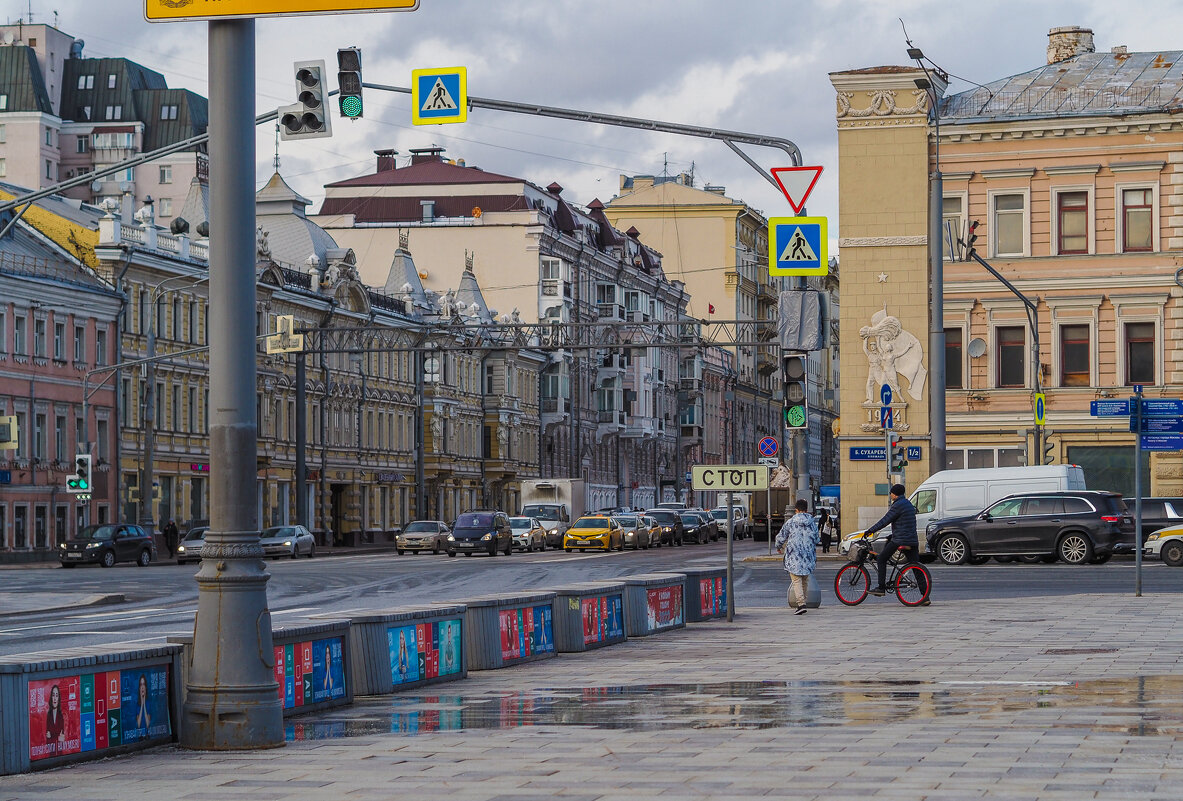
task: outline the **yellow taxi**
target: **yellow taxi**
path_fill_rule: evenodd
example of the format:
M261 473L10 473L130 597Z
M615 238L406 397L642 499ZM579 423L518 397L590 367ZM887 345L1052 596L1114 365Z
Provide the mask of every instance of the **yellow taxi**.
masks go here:
M565 551L596 549L608 551L615 550L623 550L623 532L614 519L606 515L589 515L577 519L568 529L564 536L563 545Z

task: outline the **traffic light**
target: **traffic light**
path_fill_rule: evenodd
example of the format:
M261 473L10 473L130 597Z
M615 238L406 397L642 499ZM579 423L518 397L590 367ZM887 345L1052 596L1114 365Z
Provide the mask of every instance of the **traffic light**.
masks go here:
M887 437L887 448L889 463L889 470L894 473L902 471L908 463L906 446L901 443L900 439L900 435L894 432L888 432Z
M338 69L339 108L342 117L356 119L363 117L361 62L361 51L358 47L340 48L337 53Z
M972 259L976 251L975 243L978 237L976 230L980 222L976 220L971 223L969 227L966 241L963 243L964 247L964 254L966 259Z
M1043 464L1051 464L1055 462L1054 450L1055 448L1054 444L1045 439L1043 446Z
M788 429L806 429L808 424L807 385L807 358L803 353L783 356L784 405L783 409L784 427Z
M327 99L327 90L324 83L325 65L324 60L295 62L294 67L298 102L279 109L280 137L285 140L328 137L332 135L330 118L325 103Z
M67 490L72 493L87 493L91 492L92 483L91 478L92 458L91 454L77 454L74 461L75 470L67 480Z

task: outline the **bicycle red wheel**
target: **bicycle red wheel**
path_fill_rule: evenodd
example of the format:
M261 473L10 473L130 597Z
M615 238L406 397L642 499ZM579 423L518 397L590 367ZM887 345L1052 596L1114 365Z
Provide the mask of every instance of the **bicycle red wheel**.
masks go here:
M868 593L870 577L866 569L861 565L850 563L840 569L835 579L834 587L836 596L843 604L852 606L860 604L866 597Z
M922 603L928 596L931 590L931 575L923 566L916 564L911 564L904 567L899 573L896 579L896 594L899 601L906 606L916 606Z

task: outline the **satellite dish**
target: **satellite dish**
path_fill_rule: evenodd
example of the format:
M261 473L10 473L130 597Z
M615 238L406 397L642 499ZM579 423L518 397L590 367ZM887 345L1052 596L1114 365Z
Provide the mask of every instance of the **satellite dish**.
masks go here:
M981 338L973 338L968 345L968 353L971 358L978 358L984 355L986 351L986 342Z
M3 44L9 46L13 44L15 40L15 37L13 33L9 31L4 33L3 40Z

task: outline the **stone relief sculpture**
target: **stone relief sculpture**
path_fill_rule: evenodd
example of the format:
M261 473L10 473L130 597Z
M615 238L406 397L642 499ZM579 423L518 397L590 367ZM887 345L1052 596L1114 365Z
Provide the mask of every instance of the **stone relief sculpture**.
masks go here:
M923 396L927 371L924 365L923 347L919 339L903 329L898 317L887 315L886 308L872 315L871 324L860 329L863 349L868 358L869 366L866 403L876 406L880 405L880 388L885 384L892 388L893 396L897 401L903 401L903 395L900 389L898 377L903 376L908 383L907 392L913 399L920 400Z

